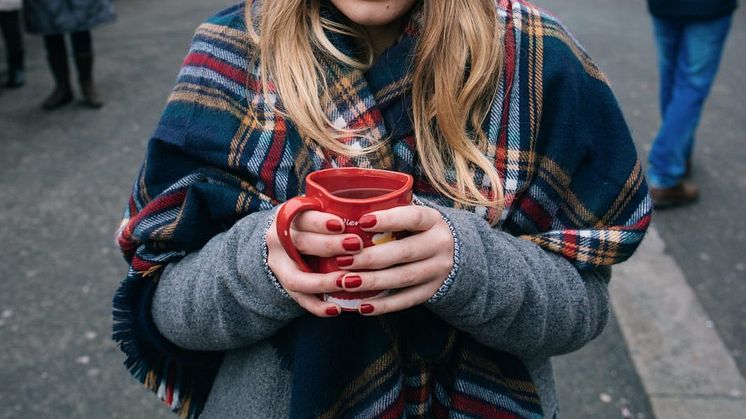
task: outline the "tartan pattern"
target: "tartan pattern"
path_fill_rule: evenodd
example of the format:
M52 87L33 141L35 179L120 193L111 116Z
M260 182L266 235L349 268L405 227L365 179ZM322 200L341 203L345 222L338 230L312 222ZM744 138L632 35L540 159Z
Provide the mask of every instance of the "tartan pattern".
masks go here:
M305 175L321 168L350 166L371 167L408 172L415 177L416 194L435 202L476 212L506 231L566 257L581 270L618 263L628 258L639 244L650 221L651 207L642 173L629 134L605 78L574 39L553 16L521 0L497 0L499 17L504 28L504 64L493 107L483 127L489 139L486 154L500 173L505 193L505 209L463 207L438 195L420 172L409 120L387 127L385 114L400 112L408 82L405 50L399 68L381 76L372 69L367 75L334 62L325 62L331 95L324 103L325 113L338 129L361 129L364 135L341 139L348 145L363 147L384 142L376 154L351 158L334 154L300 137L293 124L271 111L270 104L283 108L271 86L268 96L262 93L257 62L249 62L242 4L223 11L199 27L158 126L148 147L148 155L135 185L118 234L118 242L131 268L114 298L114 338L127 355L126 365L136 377L184 417L196 417L200 414L221 359L219 355L191 354L163 340L137 307L152 291L164 266L197 249L248 213L267 210L303 192ZM321 417L354 416L400 417L406 410L408 417L462 415L501 417L541 417L535 390L519 359L480 345L450 328L448 344L442 349L454 357L448 369L433 369L425 363L401 363L401 353L385 352L356 380L351 380L340 398ZM412 20L397 48L406 50L416 43L417 19ZM359 393L352 387L372 381L378 383L370 397L344 398ZM477 171L474 178L488 191L487 177ZM592 99L577 99L578 91ZM565 109L579 109L578 114L569 114ZM445 175L453 182L453 170Z

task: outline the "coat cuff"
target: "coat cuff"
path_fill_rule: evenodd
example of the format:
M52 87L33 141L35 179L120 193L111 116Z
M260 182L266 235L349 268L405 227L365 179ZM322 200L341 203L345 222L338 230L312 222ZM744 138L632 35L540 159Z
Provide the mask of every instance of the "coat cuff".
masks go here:
M433 304L439 301L447 294L454 282L460 270L461 252L461 241L452 222L442 209L442 208L432 203L415 196L413 200L414 205L426 206L434 209L438 211L443 219L446 223L451 233L454 245L453 262L453 266L443 283L432 297L427 300L425 304Z
M261 249L262 255L262 261L264 268L266 274L273 286L284 299L294 301L292 298L284 288L268 264L268 253L267 234L273 223L276 218L277 211L274 211L272 215L267 222L263 231L264 233L262 237Z

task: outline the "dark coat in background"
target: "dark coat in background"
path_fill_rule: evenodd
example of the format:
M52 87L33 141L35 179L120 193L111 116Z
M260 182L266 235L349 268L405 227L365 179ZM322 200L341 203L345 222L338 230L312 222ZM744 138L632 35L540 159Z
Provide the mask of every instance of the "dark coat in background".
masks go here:
M24 0L24 11L27 31L30 33L46 35L67 33L88 30L98 25L111 22L117 18L112 0Z
M733 12L736 8L738 4L737 0L648 0L649 11L652 15L659 18L692 21L701 21L713 19L725 16Z

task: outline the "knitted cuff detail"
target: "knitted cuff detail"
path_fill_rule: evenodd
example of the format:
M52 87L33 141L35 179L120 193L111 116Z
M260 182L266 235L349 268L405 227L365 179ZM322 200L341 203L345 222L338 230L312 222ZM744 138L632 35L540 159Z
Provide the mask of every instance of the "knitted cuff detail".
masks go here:
M460 240L456 231L450 219L441 211L437 208L424 202L415 196L414 195L413 200L414 205L426 206L435 209L440 213L441 217L447 224L452 236L454 244L453 266L451 270L443 283L433 296L426 301L427 304L434 304L444 297L452 285L460 270L461 250Z
M268 264L268 246L266 238L268 231L275 219L275 216L271 216L264 230L265 232L262 238L262 251L263 265L266 273L272 283L277 290L287 299L292 300L290 296L279 281L276 276L271 269Z

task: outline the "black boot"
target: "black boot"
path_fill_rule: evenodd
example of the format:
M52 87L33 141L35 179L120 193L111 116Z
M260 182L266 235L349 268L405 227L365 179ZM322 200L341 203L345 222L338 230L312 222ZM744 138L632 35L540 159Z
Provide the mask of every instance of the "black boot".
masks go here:
M22 86L25 84L24 61L24 50L18 51L8 51L8 78L5 85L9 88L17 88Z
M87 54L75 54L75 62L78 73L78 77L81 89L86 105L92 108L99 108L103 106L103 99L93 80L93 56L92 52Z
M70 103L73 99L73 94L70 81L70 74L66 51L48 50L47 60L55 81L56 85L55 89L49 97L43 102L42 107L45 110L52 110L63 106Z

